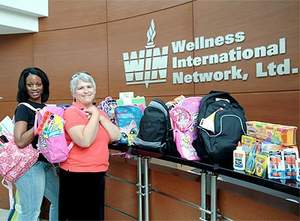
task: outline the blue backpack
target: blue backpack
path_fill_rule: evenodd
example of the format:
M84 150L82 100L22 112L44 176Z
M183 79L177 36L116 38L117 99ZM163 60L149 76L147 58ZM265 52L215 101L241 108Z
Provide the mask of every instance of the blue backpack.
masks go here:
M127 105L123 105L125 106L120 106L116 107L115 112L116 123L119 128L120 128L121 136L120 141L119 139L119 144L130 145L132 145L134 140L138 133L140 124L141 118L143 114L142 110L139 107L135 106Z

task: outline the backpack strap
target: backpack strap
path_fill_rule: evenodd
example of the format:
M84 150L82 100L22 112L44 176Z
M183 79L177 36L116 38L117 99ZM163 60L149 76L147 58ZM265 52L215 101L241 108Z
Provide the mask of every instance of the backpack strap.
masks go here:
M153 98L151 102L150 102L148 106L156 107L157 108L161 110L165 115L167 121L166 142L166 152L169 152L167 153L178 155L177 150L176 153L173 153L172 148L174 144L173 130L172 126L172 122L170 119L169 109L165 103L165 102L158 98Z
M27 107L33 111L36 112L40 110L40 108L35 108L31 105L30 104L25 102L22 102L17 105L18 106L23 105Z
M3 178L2 181L2 185L8 189L9 195L9 201L10 209L11 211L14 207L14 203L13 190L13 185L12 183L8 181Z
M31 105L30 104L25 102L21 102L20 104L19 102L17 106L23 105L27 107L31 110L35 112L36 112L40 109L35 108ZM13 114L12 121L15 122L15 117Z

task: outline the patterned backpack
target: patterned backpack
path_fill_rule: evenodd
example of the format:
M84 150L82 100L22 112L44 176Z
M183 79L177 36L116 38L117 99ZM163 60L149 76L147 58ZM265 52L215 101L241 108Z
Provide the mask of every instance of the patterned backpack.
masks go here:
M14 120L12 120L7 116L1 121L0 126L1 139L0 146L0 176L2 176L4 180L10 182L14 182L20 177L28 170L30 169L33 164L37 161L39 154L37 150L33 148L31 144L24 148L20 148L15 144L13 135L14 125ZM24 105L33 110L36 111L36 109L27 103L20 103L17 105Z
M119 144L132 145L134 140L136 137L139 131L140 122L143 115L143 113L141 109L137 106L129 105L123 105L125 106L120 106L116 107L115 112L116 121L117 125L120 129L121 135L122 135L120 141L119 139Z
M0 176L3 177L2 182L3 186L7 187L9 194L9 199L10 209L12 210L14 206L13 188L13 184L23 175L35 164L38 159L39 154L38 150L34 149L31 144L24 148L20 148L15 144L14 139L13 133L14 129L14 120L12 120L7 115L0 123ZM33 110L33 112L37 110L28 103L20 103L17 105L24 105Z
M112 123L116 124L115 114L115 110L118 105L117 104L116 99L115 101L112 97L108 96L110 97L107 97L99 103L98 107L99 109L104 111L107 115L111 121Z
M38 149L43 155L50 163L58 163L62 162L66 160L71 149L73 145L72 141L68 146L65 136L63 115L64 111L64 107L59 107L55 105L47 105L36 113L35 126L35 133L39 136L37 145Z
M197 124L197 117L201 99L201 97L188 97L180 100L170 111L170 117L172 122L173 130L174 135L173 136L176 144L177 150L182 158L189 160L199 160L197 153L192 144L192 143L197 137L197 132L196 128Z

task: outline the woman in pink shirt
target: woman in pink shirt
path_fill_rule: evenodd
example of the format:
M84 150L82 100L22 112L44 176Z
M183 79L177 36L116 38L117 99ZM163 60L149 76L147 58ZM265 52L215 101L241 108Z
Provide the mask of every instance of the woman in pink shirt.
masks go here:
M105 173L108 169L109 164L108 160L109 156L108 144L113 141L118 140L120 136L119 128L110 121L103 112L102 112L93 104L96 92L96 85L94 80L90 74L85 72L78 72L72 76L70 83L70 87L74 100L72 106L65 111L64 115L66 135L67 141L75 143L70 152L67 160L60 164L60 185L59 208L59 220L104 220L104 204L105 182Z

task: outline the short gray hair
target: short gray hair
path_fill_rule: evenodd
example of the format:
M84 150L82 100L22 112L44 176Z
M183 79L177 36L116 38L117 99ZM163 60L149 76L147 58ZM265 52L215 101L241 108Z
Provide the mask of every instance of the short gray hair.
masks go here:
M84 82L88 82L92 83L93 86L96 90L96 84L94 78L87 72L78 72L74 74L73 75L71 78L70 84L70 88L72 95L74 95L76 90L77 85L79 80Z

